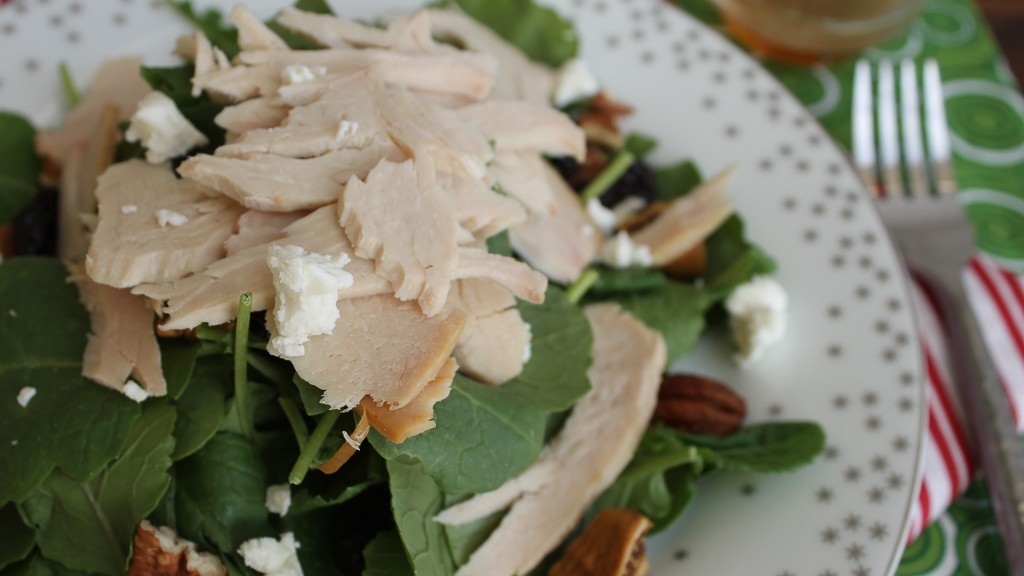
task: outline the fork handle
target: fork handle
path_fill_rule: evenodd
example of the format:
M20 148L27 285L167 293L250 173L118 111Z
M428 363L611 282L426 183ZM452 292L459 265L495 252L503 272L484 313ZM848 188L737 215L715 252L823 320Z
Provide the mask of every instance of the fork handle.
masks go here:
M993 364L981 337L977 322L968 304L962 281L947 285L927 275L915 271L915 276L935 294L940 312L949 324L950 353L954 378L965 406L966 418L976 454L984 472L999 530L1003 539L1009 567L1013 575L1024 576L1024 448L1019 437L1005 394L993 368Z

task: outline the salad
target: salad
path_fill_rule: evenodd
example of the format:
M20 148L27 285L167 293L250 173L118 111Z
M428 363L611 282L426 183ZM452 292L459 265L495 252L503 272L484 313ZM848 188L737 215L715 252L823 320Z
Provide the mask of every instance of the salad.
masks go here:
M762 353L766 309L756 301L774 262L744 236L742 221L728 202L726 174L707 180L688 162L653 170L643 159L657 143L650 136L621 134L616 123L629 109L603 92L575 54L575 30L549 9L522 2L457 2L370 25L335 17L324 3L303 0L268 24L237 6L226 25L216 13L195 14L188 3L173 4L200 28L175 47L184 65L150 69L129 58L106 63L59 130L39 131L15 115L3 115L4 205L18 255L0 264L0 392L18 400L0 406L0 526L0 571L6 573L477 574L586 573L586 566L620 564L628 571L643 572L642 538L679 518L703 477L721 469L780 473L810 462L823 447L822 430L811 422L780 422L742 427L743 402L723 384L695 376L661 377L666 367L691 349L708 323L732 320L744 362ZM606 533L618 535L618 558L599 544ZM67 70L70 100L80 99Z

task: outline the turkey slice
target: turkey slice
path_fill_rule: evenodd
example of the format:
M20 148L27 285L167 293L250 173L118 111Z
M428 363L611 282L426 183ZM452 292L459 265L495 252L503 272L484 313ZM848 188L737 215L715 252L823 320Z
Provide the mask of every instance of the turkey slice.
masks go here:
M527 573L567 536L596 497L615 479L631 458L648 424L655 406L666 354L663 337L614 304L599 304L584 309L594 334L593 364L588 372L593 388L575 406L561 431L543 451L535 464L494 491L475 496L438 514L434 520L448 525L461 525L511 506L498 526L456 574L460 576L509 576Z
M377 403L385 403L398 410L413 401L438 374L449 359L466 317L461 311L449 309L432 317L426 317L415 303L399 301L389 294L362 298L338 300L339 317L331 334L311 336L304 345L306 353L302 356L290 359L301 378L324 391L321 402L333 409L347 409L357 406L367 394ZM271 334L275 335L274 322L268 322Z
M459 366L454 358L449 358L438 373L411 402L400 408L394 409L386 404L377 404L369 397L364 397L360 404L371 425L384 436L396 444L404 442L407 438L434 428L436 424L433 420L434 404L446 398L450 394L452 383Z
M397 163L382 161L370 172L365 181L353 178L347 183L339 205L339 220L357 255L375 262L377 273L389 280L394 288L395 297L403 301L416 300L427 317L439 313L445 304L457 261L456 223L455 212L450 201L438 185L433 164L427 159Z
M197 183L176 178L168 166L150 164L141 160L131 160L110 167L101 176L96 190L99 212L99 221L86 258L86 268L90 277L99 283L121 288L147 283L172 281L202 269L224 256L224 243L231 234L244 209L236 203Z
M122 391L129 377L134 378L150 396L164 396L168 390L161 366L161 355L153 329L155 313L145 298L131 294L128 290L114 288L97 283L86 277L80 270L70 276L79 288L80 300L90 315L91 327L83 359L82 373L86 377L112 389Z

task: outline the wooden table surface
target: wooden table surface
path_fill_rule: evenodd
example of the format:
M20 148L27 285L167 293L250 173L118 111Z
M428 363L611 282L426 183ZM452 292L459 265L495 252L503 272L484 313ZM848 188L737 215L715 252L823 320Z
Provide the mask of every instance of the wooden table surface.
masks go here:
M1024 0L976 0L985 14L1000 45L1006 55L1011 68L1020 83L1024 78Z

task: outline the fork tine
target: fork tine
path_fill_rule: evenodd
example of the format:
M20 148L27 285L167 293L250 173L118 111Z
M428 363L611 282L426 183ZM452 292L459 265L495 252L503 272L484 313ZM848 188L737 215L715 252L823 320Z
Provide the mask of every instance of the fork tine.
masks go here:
M853 125L852 141L855 165L858 169L865 184L869 186L873 195L878 196L880 192L880 185L876 171L876 161L874 126L874 109L872 91L871 64L867 61L862 59L856 63L852 98L853 102L852 121Z
M904 189L900 165L899 137L896 108L896 90L894 68L892 62L888 60L884 60L879 63L878 70L878 100L879 146L881 158L882 178L884 185L884 193L888 196L898 196L903 195Z
M900 65L900 105L901 109L903 156L906 167L909 184L910 195L921 196L929 194L928 179L925 166L924 151L921 132L921 115L915 63L909 59L904 59Z
M955 193L956 186L952 170L950 142L939 68L937 62L933 59L928 59L924 65L924 84L925 118L929 157L936 190L941 194Z

